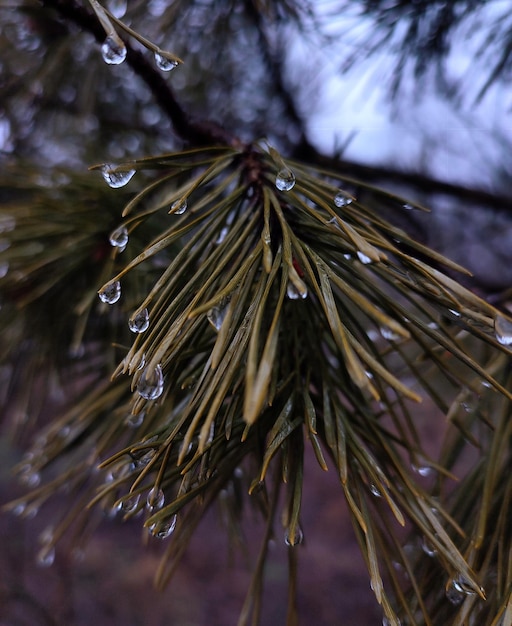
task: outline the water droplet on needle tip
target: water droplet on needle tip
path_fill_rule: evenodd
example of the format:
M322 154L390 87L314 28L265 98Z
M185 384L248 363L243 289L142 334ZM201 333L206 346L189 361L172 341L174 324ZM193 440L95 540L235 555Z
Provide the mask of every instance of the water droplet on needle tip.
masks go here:
M275 184L277 189L281 191L290 191L294 187L296 180L294 173L288 168L282 168L277 174Z
M99 297L101 301L107 304L113 304L117 302L120 298L121 294L121 286L119 281L115 281L104 286L98 293Z
M129 323L129 327L132 332L137 333L142 333L146 331L149 327L149 314L147 308L145 308L141 311L137 312L134 316L130 318Z
M501 345L508 346L512 346L512 322L499 314L495 319L494 324L494 328L496 339Z
M126 47L120 38L109 35L102 44L101 51L104 62L110 65L119 65L126 59L127 53Z
M165 71L171 71L177 67L178 63L176 60L170 59L156 51L154 55L156 65L160 70Z
M110 243L113 247L119 248L120 250L124 250L128 242L129 237L127 228L123 224L111 232L109 239Z
M148 400L153 400L157 398L162 394L164 387L164 379L161 365L157 364L154 370L149 372L147 368L143 371L137 383L137 391L140 396Z
M114 164L104 164L101 168L102 175L106 183L112 188L120 188L126 185L135 174L136 170L132 169L124 170L117 170L118 166Z

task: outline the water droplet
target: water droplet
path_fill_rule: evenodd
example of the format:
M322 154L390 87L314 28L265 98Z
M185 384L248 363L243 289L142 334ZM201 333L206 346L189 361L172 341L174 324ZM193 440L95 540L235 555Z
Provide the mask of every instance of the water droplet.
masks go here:
M294 546L302 543L303 539L303 532L299 525L296 525L293 535L291 534L290 529L286 529L284 537L284 541L287 546Z
M371 493L376 497L382 497L382 495L380 491L374 484L370 484L369 488L370 488Z
M145 308L141 311L137 312L134 316L129 319L129 327L132 332L137 333L142 333L146 331L149 327L149 314L147 308Z
M127 0L109 0L108 7L111 13L120 20L125 14L127 9Z
M34 488L39 485L41 481L41 477L39 473L33 469L31 465L25 465L21 470L19 476L19 482L26 487L30 488Z
M119 37L108 36L103 43L101 47L101 51L103 59L108 65L119 65L124 61L127 55L127 48Z
M368 264L372 263L372 259L360 251L357 251L357 255L360 262L364 264Z
M177 515L173 515L170 520L160 523L155 523L150 526L149 529L150 534L159 539L165 539L169 537L174 531L176 526Z
M431 542L425 537L423 537L421 542L421 546L423 551L427 556L431 557L435 557L437 554L437 550Z
M25 502L19 502L14 505L11 509L12 514L19 517L23 515L27 507L27 503Z
M162 394L164 386L164 379L161 365L158 363L153 371L148 372L148 367L144 370L139 379L137 385L137 391L142 397L149 400L153 400L157 398Z
M169 213L173 214L180 215L186 212L186 211L188 207L187 198L186 196L181 198L180 198L173 202L170 209Z
M206 316L209 322L215 330L220 331L228 310L228 305L225 301L221 301L219 304L213 307L207 312Z
M494 323L494 327L496 339L501 345L508 346L512 346L512 322L502 316L498 315L495 319Z
M433 474L434 470L431 466L427 465L420 465L412 464L411 466L412 470L418 474L423 477L427 477Z
M350 205L353 201L353 199L342 191L340 191L335 195L334 199L334 203L336 207L341 208Z
M456 318L460 318L461 317L461 313L460 312L453 309L448 309L448 311L451 315L452 316Z
M397 341L401 339L401 336L397 333L391 329L387 327L380 327L380 332L383 338L389 341Z
M54 546L50 545L44 545L37 554L36 559L37 564L41 567L50 567L54 563L55 557L55 550Z
M121 294L121 286L119 281L115 281L106 285L98 292L99 297L101 301L107 304L113 304L117 302L120 298Z
M307 287L303 282L303 286L300 286L300 288L290 280L287 285L287 297L292 300L306 299L308 295L308 291Z
M140 426L143 422L145 417L145 413L146 412L142 411L141 412L135 415L131 414L126 417L124 423L128 426L132 428L136 428Z
M132 178L137 171L133 169L118 171L115 170L120 166L113 164L104 164L101 168L101 173L106 183L112 188L120 188L126 185Z
M275 184L278 190L283 191L290 191L294 187L296 180L294 173L288 168L282 168L277 174Z
M226 226L222 228L217 239L215 243L218 245L224 242L224 241L226 237L229 232L229 228L230 227Z
M142 456L135 461L135 464L137 468L142 468L148 465L154 457L156 453L155 450L151 449L143 454Z
M458 574L453 578L452 585L454 589L458 592L462 594L469 595L475 595L476 593L474 588L466 577L460 574Z
M165 497L164 493L162 489L156 486L154 486L148 493L146 502L147 508L150 512L161 509L163 506L165 501Z
M121 502L121 509L126 513L130 513L134 511L137 507L139 503L140 499L140 494L131 494Z
M178 66L178 62L168 58L162 55L157 52L155 52L154 56L157 67L163 71L171 71Z
M111 232L109 239L111 246L124 250L128 242L128 232L127 228L123 225L122 225L117 228Z
M408 210L414 210L415 206L409 203L404 203L402 206L403 209Z

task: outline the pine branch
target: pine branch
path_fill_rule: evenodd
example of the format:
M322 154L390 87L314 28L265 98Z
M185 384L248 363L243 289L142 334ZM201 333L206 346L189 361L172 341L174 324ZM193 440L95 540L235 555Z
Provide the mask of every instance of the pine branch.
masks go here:
M129 42L125 42L127 51L126 62L132 69L145 83L150 90L156 102L171 121L177 135L188 144L196 146L211 145L236 145L240 143L238 139L215 122L204 120L195 119L187 113L178 101L173 91L160 72L149 63L142 52L134 49ZM69 2L65 0L42 0L43 6L56 10L59 15L93 35L98 43L102 43L105 39L105 32L95 16L72 0Z

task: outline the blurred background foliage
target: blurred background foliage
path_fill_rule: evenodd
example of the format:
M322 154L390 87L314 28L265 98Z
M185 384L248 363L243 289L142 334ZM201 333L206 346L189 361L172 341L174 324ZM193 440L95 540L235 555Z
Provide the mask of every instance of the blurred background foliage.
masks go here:
M5 1L0 7L0 201L0 239L2 431L16 449L29 448L16 467L21 483L33 491L18 496L6 508L28 520L56 493L74 493L48 532L41 534L37 562L51 565L60 538L78 546L101 517L142 518L147 534L167 542L156 580L163 586L177 568L192 534L214 500L219 503L230 540L239 545L248 501L261 513L266 525L239 623L258 623L268 545L284 531L290 575L286 623L302 623L296 605L298 551L303 539L302 487L308 455L337 472L384 624L483 624L495 626L512 623L510 505L510 317L510 171L508 161L498 162L487 185L461 184L456 174L437 179L418 162L406 171L391 163L356 162L348 157L353 129L327 154L310 130L325 58L334 59L338 74L370 71L382 81L396 117L407 117L411 100L433 91L463 115L497 89L508 103L512 20L506 2L338 1L311 3L288 0L114 1L103 4L59 0ZM101 59L106 19L127 44L126 62L112 65ZM454 72L452 53L460 39L469 42L478 76ZM418 398L431 408L420 413L438 424L435 442L423 441ZM183 60L168 74L155 65L155 49ZM512 138L494 130L488 140L506 150ZM134 336L127 323L144 324L148 308L150 325ZM343 93L336 93L340 117L344 116ZM97 296L103 285L111 287L102 302Z

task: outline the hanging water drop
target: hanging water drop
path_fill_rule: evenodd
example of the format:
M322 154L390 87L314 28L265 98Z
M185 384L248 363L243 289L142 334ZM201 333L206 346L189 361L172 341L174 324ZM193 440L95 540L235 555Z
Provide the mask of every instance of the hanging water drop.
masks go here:
M150 526L149 529L150 534L159 539L165 539L169 537L174 531L176 526L177 516L176 514L170 518L172 519L162 523L155 523Z
M131 414L126 417L124 423L131 428L137 428L142 425L143 422L145 417L145 413L146 412L142 411L141 412L135 415Z
M418 474L423 477L427 477L433 474L434 470L431 466L427 465L420 465L412 464L411 466L412 470Z
M275 184L278 190L283 191L290 191L294 187L296 180L294 173L288 168L282 168L277 174Z
M54 563L55 557L55 549L53 545L44 545L37 554L36 560L37 564L41 567L50 567Z
M120 188L126 185L132 178L136 172L136 170L132 169L120 171L116 171L117 165L113 164L104 164L101 168L101 172L103 177L105 181L110 187L115 189Z
M360 251L357 251L357 255L360 262L364 264L368 264L372 263L372 259Z
M31 488L35 488L40 484L41 480L41 475L36 471L30 465L26 465L20 473L19 478L19 482L26 487Z
M145 467L151 462L154 457L156 453L155 450L151 449L145 453L139 458L135 461L135 464L138 469Z
M132 332L137 333L142 333L146 331L149 327L149 314L147 308L145 308L141 311L137 312L134 316L129 319L129 327Z
M412 204L408 203L404 203L402 206L403 209L408 210L414 210L415 207Z
M349 205L353 202L353 199L342 191L340 191L335 195L334 199L334 203L337 208L341 208L345 207Z
M164 379L161 365L157 364L154 370L148 372L148 368L145 369L141 375L137 383L137 392L144 398L148 400L153 400L157 398L162 394L164 386Z
M109 239L111 246L115 247L120 249L120 251L124 250L128 242L129 237L127 228L123 224L111 232Z
M304 283L298 286L289 279L287 286L287 297L292 300L306 299L308 295L308 291L307 287Z
M165 501L165 497L164 493L162 489L156 486L154 486L148 493L146 503L147 509L151 512L161 509L163 506Z
M13 515L18 516L16 517L22 516L25 512L27 508L27 506L26 502L18 502L11 510Z
M455 590L460 593L466 595L475 595L476 591L467 578L460 573L453 578L452 585Z
M370 484L369 489L370 487L370 492L376 497L380 498L382 497L382 493L381 492L377 487L376 485L372 484Z
M188 207L187 198L186 196L181 198L180 198L173 202L170 209L169 213L172 214L180 215L186 212L186 211Z
M121 286L119 281L115 281L112 283L110 283L104 286L98 293L100 300L105 303L110 305L116 303L120 299L121 293Z
M108 5L109 10L116 18L121 19L125 15L127 8L127 0L109 0Z
M499 315L495 319L494 324L494 328L496 339L501 345L508 346L512 346L512 322L509 320Z
M284 541L286 545L292 547L296 545L301 544L303 540L303 532L299 525L296 525L293 534L290 528L286 529L284 537Z
M380 332L383 338L389 341L397 341L401 339L401 335L400 335L388 327L380 327Z
M125 513L130 513L134 511L137 507L139 503L140 499L140 494L132 494L121 502L121 508Z
M219 245L224 242L225 239L229 232L229 228L228 226L224 226L221 230L215 242L218 246Z
M178 63L176 60L170 59L162 55L157 52L154 53L155 62L157 66L160 70L168 72L172 70L177 67Z
M220 331L221 328L227 313L228 307L227 303L222 300L220 304L213 307L207 312L206 316L209 322L213 327L216 331Z
M101 49L103 60L110 65L119 65L124 61L127 55L127 51L126 47L120 38L109 35L102 44Z

